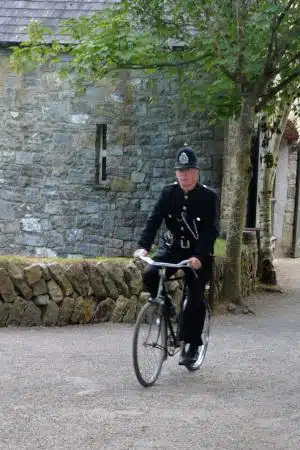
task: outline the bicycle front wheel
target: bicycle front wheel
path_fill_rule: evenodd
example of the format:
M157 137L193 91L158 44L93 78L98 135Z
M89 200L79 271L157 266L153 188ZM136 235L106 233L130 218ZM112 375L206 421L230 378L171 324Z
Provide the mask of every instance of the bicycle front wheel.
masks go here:
M145 387L153 385L157 379L161 371L162 365L167 356L167 337L166 322L162 306L154 303L146 303L141 310L137 318L134 331L133 342L133 363L136 376L139 382Z

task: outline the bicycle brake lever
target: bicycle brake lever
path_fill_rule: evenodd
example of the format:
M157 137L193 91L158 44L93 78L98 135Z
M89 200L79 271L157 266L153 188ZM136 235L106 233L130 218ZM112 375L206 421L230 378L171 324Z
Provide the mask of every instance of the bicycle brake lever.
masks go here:
M191 265L189 260L185 260L181 261L181 263L184 269L185 265L186 265L192 270L195 277L196 278L198 278L198 275L196 269L194 269Z

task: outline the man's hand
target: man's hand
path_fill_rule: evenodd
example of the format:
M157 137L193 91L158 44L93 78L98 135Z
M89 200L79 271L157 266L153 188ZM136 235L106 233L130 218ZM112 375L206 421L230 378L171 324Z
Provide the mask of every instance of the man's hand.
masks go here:
M135 259L136 258L137 258L141 256L146 256L148 255L148 251L144 249L137 249L134 253L133 255Z
M192 268L196 270L200 269L202 267L202 263L201 262L198 258L194 257L190 257L192 258L189 258L189 262Z

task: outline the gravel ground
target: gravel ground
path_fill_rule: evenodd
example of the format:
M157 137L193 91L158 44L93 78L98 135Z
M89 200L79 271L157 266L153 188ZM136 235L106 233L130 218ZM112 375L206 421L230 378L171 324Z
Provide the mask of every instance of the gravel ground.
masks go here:
M284 293L259 293L249 299L249 305L255 310L256 315L213 317L211 340L206 361L199 372L191 373L178 365L178 357L168 359L155 386L146 389L140 386L133 373L131 350L133 327L128 325L107 324L58 328L12 328L0 329L0 400L0 449L70 449L74 450L101 449L252 449L300 449L300 326L299 322L300 312L300 260L284 259L277 261L279 277Z

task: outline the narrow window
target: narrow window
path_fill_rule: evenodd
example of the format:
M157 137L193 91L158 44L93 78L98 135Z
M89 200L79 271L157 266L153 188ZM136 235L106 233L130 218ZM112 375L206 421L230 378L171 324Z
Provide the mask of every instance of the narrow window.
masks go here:
M96 127L95 153L95 183L98 184L102 182L107 180L107 124L97 124Z

